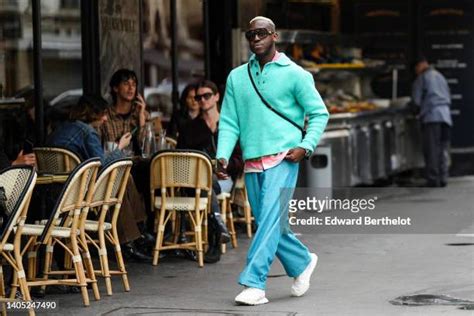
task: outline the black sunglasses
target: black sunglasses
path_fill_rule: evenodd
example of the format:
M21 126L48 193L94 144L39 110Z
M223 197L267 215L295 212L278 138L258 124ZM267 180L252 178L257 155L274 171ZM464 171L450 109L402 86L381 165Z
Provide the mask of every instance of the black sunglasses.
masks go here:
M254 40L258 35L259 39L263 39L270 35L274 34L275 32L267 30L266 28L259 28L257 29L249 30L245 32L245 36L248 41Z
M194 97L194 100L198 102L201 101L202 98L207 101L208 100L215 94L209 92L207 93L205 93L200 95L196 94Z

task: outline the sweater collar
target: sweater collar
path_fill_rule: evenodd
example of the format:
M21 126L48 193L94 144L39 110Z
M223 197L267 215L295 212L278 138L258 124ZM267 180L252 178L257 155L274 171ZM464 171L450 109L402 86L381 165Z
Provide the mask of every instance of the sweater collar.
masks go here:
M274 63L280 66L286 66L290 65L291 60L283 53L279 52L279 56L278 56L277 60L269 62L269 64L272 63ZM249 63L253 65L254 63L258 63L258 61L256 58L255 54L252 54L252 55L249 60Z

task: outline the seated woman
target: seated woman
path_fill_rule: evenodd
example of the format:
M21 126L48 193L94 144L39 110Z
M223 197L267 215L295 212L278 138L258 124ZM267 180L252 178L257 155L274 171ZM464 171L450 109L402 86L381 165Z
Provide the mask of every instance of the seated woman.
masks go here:
M179 105L180 107L178 111L174 111L169 124L167 128L167 135L172 138L177 139L183 128L188 122L196 118L200 113L200 108L198 103L195 99L195 94L196 84L191 83L186 86L181 94L179 101Z
M76 107L72 108L69 116L69 120L61 123L57 127L49 136L46 143L50 146L56 146L65 148L79 154L84 160L93 157L99 157L103 165L115 159L124 157L122 150L130 144L131 137L131 133L125 133L120 139L118 143L118 148L106 154L104 152L96 129L100 127L107 119L106 113L108 106L107 102L99 96L89 95L84 95L80 99ZM142 235L145 225L146 215L143 200L140 196L131 177L124 198L117 224L117 226L120 241L124 246L124 255L141 261L150 261L152 258L139 248L144 246L146 242Z
M108 107L107 102L100 97L89 95L83 95L76 106L71 108L69 116L69 120L60 123L54 131L48 137L46 145L63 147L72 151L79 155L84 160L94 157L99 157L103 165L113 160L123 157L122 149L126 147L130 144L131 134L126 132L120 139L117 149L106 154L104 152L96 129L100 127L107 119L106 111Z

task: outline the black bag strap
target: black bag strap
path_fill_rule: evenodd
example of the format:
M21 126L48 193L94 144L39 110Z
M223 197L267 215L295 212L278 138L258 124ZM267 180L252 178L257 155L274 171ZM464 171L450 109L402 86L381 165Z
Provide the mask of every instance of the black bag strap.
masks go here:
M296 123L277 111L265 100L257 88L251 74L250 63L248 63L248 67L247 68L249 77L251 81L253 87L263 103L266 107L279 116L290 123L294 126L299 129L302 134L302 138L304 138L305 134L305 132L303 128Z

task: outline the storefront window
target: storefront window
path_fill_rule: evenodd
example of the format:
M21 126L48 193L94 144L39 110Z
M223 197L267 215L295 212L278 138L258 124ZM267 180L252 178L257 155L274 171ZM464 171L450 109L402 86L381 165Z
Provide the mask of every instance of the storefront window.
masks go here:
M3 143L6 151L12 157L20 150L23 139L34 136L34 100L33 93L34 89L33 16L32 0L1 0L0 5L0 98L25 98L25 111L5 111L1 113L0 143ZM42 76L43 96L45 101L49 101L64 91L82 88L81 43L81 25L80 0L50 0L40 2L41 8L42 65L43 69ZM45 108L44 112L49 114L49 109Z
M67 90L81 88L82 84L80 0L52 0L41 2L43 77L44 97L48 100ZM2 96L7 97L15 96L17 92L29 86L33 86L33 49L32 8L30 0L3 0L0 6L0 83Z
M41 1L42 45L43 81L43 95L46 100L50 100L67 91L74 90L82 88L81 35L81 25L80 0L51 0L51 1Z
M149 87L158 87L159 93L151 93L147 103L153 111L160 112L164 119L170 116L172 111L171 94L171 42L169 1L161 0L144 0L143 17L144 26L143 42L145 85ZM178 66L179 74L179 90L181 91L187 83L197 76L204 76L204 56L202 0L177 0L177 7Z

